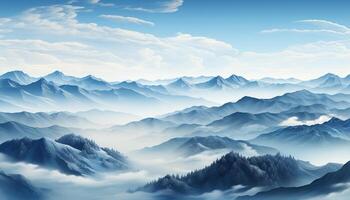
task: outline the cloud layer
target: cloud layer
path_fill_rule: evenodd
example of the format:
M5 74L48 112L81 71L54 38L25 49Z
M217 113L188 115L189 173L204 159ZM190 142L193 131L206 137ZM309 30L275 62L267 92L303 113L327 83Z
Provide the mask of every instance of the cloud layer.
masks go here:
M79 19L80 13L91 11L82 6L69 4L35 7L24 11L16 16L4 18L0 18L0 73L11 70L23 70L33 75L39 76L55 70L60 70L68 74L79 76L90 74L101 77L111 81L144 78L149 79L170 78L179 76L218 75L228 76L233 73L240 74L249 78L259 78L263 76L288 77L292 75L303 79L315 77L328 72L343 74L350 73L348 66L350 62L350 43L347 35L349 30L346 26L323 20L304 20L297 22L317 27L314 29L274 29L262 31L266 33L279 32L295 32L312 34L324 32L345 36L343 40L319 41L287 47L279 51L271 52L240 51L231 44L214 38L193 35L188 33L176 33L170 36L159 36L152 34L89 22L83 22ZM106 14L101 17L116 21L153 26L153 22L133 17ZM184 2L183 1L156 1L147 6L154 8L155 4L163 8L163 12L176 11ZM92 1L94 5L102 1ZM310 73L305 73L305 68L309 69Z

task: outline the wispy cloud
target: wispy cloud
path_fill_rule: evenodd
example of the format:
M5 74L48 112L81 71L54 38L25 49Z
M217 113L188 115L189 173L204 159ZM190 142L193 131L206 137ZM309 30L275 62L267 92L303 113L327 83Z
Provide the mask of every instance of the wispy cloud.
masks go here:
M237 51L229 44L219 40L202 36L193 36L189 34L180 33L174 36L162 37L151 34L103 25L95 23L88 23L79 21L78 14L86 9L80 6L66 5L55 5L31 8L16 16L10 18L11 22L0 25L0 29L7 29L28 39L12 41L10 34L2 33L4 35L0 44L0 56L7 58L0 60L1 71L8 70L12 67L24 66L20 68L37 75L50 72L54 68L74 75L78 73L91 74L113 80L129 77L133 79L142 78L152 79L157 78L163 78L164 74L179 75L192 75L208 70L217 72L218 68L210 67L217 65L224 68L229 68L231 57L236 56ZM82 45L72 45L72 41L78 42ZM112 72L116 70L119 72L117 76ZM104 66L99 69L95 66ZM177 55L182 55L180 60ZM50 49L50 46L56 47Z
M302 33L324 33L337 34L344 35L344 33L340 33L336 31L333 30L321 29L314 30L310 29L287 29L273 28L275 29L270 29L261 31L261 33L272 33L285 32Z
M155 24L153 22L145 20L139 18L126 16L114 15L100 15L101 18L103 18L111 20L116 22L129 23L137 24L141 25L145 25L154 26Z
M127 10L131 10L147 12L154 13L170 13L177 12L180 6L181 8L182 4L183 6L184 0L158 0L150 2L145 3L145 1L138 1L141 2L133 5L128 5L125 7Z
M302 23L306 23L315 25L321 27L329 28L337 31L346 33L350 33L350 28L344 25L343 25L333 22L325 20L314 19L311 19L307 20L301 20L296 22Z
M107 3L103 2L100 0L71 0L66 3L68 4L77 4L81 2L84 2L89 4L96 5L104 7L112 7L116 5L113 3Z
M325 20L315 19L309 19L305 20L300 20L295 22L298 23L302 23L307 25L311 25L314 26L306 29L292 28L277 28L269 29L261 31L261 33L273 33L282 32L303 33L325 33L339 35L346 35L346 36L350 35L350 27L348 27L344 25L329 21Z

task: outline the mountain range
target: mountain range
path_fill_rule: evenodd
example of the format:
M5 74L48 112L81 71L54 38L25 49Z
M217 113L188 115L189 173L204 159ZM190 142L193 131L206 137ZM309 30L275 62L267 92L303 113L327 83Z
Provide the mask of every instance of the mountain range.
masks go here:
M52 138L56 138L62 136L66 134L72 133L72 129L67 128L55 125L41 128L28 126L17 122L11 121L7 121L9 122L0 123L0 141L4 141L12 139L16 139L24 137L29 137L35 139L37 139L43 137Z
M157 81L147 81L143 80L135 81L109 82L99 78L90 75L83 77L68 76L59 71L55 71L43 77L32 77L21 71L11 71L0 76L1 83L0 86L2 104L12 105L12 108L6 111L17 111L28 110L39 111L45 106L51 108L51 110L67 110L68 105L74 105L81 110L87 110L88 108L105 109L127 112L123 108L127 105L131 104L136 105L141 103L143 105L132 111L136 112L147 105L156 105L161 109L166 110L164 113L192 106L205 105L212 105L242 98L246 94L252 94L252 97L259 98L267 95L274 96L294 92L298 90L306 89L312 92L333 93L331 94L342 92L347 94L350 83L349 76L342 78L333 74L328 74L312 80L302 81L294 79L280 79L266 78L258 80L250 80L238 75L232 75L226 78L220 76L210 77L181 77L169 80ZM254 102L254 99L245 99L245 102L249 100ZM40 102L40 108L34 102ZM115 103L123 106L116 106ZM60 106L56 106L59 101Z
M288 148L286 147L294 148L298 146L308 148L324 148L329 146L333 146L344 147L349 146L350 142L349 140L350 138L350 120L341 120L336 118L332 118L332 119L322 124L318 124L309 126L308 125L292 126L284 128L274 131L270 133L263 134L252 140L250 142L271 146L277 148Z
M203 99L180 95L169 94L165 88L153 86L145 86L138 83L137 84L125 82L114 84L110 83L92 76L88 76L81 78L67 76L60 72L54 72L44 77L38 78L31 78L32 81L25 81L15 82L24 79L28 76L22 72L14 71L0 76L0 96L2 100L3 107L10 105L15 108L13 111L19 111L23 110L38 111L51 109L52 110L67 110L71 111L72 106L78 111L91 109L91 108L133 112L151 112L155 109L147 109L151 105L156 105L161 109L166 109L173 110L193 105L201 104L212 105L212 103ZM136 109L124 109L127 106Z
M35 113L27 112L23 111L23 112L12 113L8 113L0 112L0 123L11 122L11 121L23 124L29 126L33 127L42 128L56 125L66 127L74 127L78 128L79 127L92 128L98 126L98 125L91 121L86 119L82 113L82 115L65 112L61 112L47 113L43 112Z
M324 94L318 94L310 92L306 90L302 90L267 99L260 99L246 96L235 102L231 102L224 104L220 106L208 107L199 106L185 109L171 114L166 115L163 119L177 123L185 123L202 124L204 125L227 116L236 112L242 112L246 113L257 114L266 112L273 113L278 113L289 110L295 107L300 106L310 106L316 104L325 106L329 108L342 109L349 107L350 103L345 101L337 101L332 99L332 96Z
M278 150L264 146L254 145L244 141L239 141L231 139L227 137L213 136L209 136L205 137L190 137L174 138L155 146L143 148L136 153L146 156L162 156L166 157L173 156L179 156L186 157L195 155L201 153L205 151L211 151L215 150L226 149L228 153L230 151L242 154L255 155L273 154L277 154Z

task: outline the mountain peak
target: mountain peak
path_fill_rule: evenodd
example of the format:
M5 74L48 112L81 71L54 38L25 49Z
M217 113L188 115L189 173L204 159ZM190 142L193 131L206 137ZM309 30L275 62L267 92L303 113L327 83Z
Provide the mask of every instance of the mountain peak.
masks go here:
M28 75L22 71L18 70L13 70L15 71L10 71L2 75L2 76L7 75L17 75L26 76L30 76Z
M41 87L51 84L44 78L40 78L40 79L26 86L29 87Z
M224 81L224 78L221 76L215 76L217 77L213 77L212 80L223 81Z
M190 86L188 82L183 79L185 78L178 78L177 80L169 84L168 86L178 88L186 89L190 88Z
M62 77L66 75L62 72L57 70L51 73L46 75L45 77Z
M11 79L11 80L16 82L22 85L25 85L30 83L36 80L34 79L36 78L31 77L27 74L22 71L16 70L18 71L11 71L4 74L0 76L0 79Z
M214 87L224 87L222 86L227 85L226 82L226 81L223 77L219 76L217 76L208 81L209 86Z
M35 82L37 83L44 84L48 84L48 82L45 78L41 78L37 81Z
M288 96L292 95L293 96L298 95L296 96L303 95L315 95L315 94L305 89L301 90L299 90L297 91L284 94L283 96Z
M320 77L322 78L322 77L326 78L333 77L338 77L339 79L339 76L335 74L331 73L328 73Z
M82 137L74 134L67 134L69 135L65 135L56 140L56 142L63 144L68 145L72 147L81 151L85 150L86 151L95 150L99 150L100 149L98 145L93 141Z
M244 85L248 83L249 81L246 79L244 77L233 74L234 75L232 75L225 80L231 83L231 84L240 85Z
M336 125L340 125L344 123L344 121L338 118L334 117L333 117L328 121L323 124L329 125L333 125L332 126Z
M89 80L98 81L102 81L102 80L92 75L88 75L84 77L83 76L82 80Z

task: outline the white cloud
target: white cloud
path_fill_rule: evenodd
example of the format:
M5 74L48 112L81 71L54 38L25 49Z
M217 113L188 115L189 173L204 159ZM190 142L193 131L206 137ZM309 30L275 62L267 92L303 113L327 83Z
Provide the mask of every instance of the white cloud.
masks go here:
M313 19L309 19L307 20L300 20L295 22L298 23L302 23L315 26L315 28L302 29L294 28L289 29L283 28L277 28L269 29L261 31L261 33L271 33L284 32L305 33L324 33L340 35L346 36L350 36L350 28L344 25L329 21L325 20Z
M8 70L12 66L32 72L36 75L46 73L54 67L74 75L84 73L89 73L101 76L110 80L130 78L163 78L165 74L170 76L191 75L197 74L199 70L205 72L208 67L220 64L222 68L227 66L225 57L235 56L237 52L230 44L210 38L194 36L187 34L178 34L172 37L158 37L151 34L99 25L94 23L82 23L77 20L77 15L85 8L69 5L56 5L52 6L32 8L13 18L11 23L3 26L21 34L24 38L33 38L29 40L10 40L3 38L0 45L10 47L1 49L1 55L6 55L7 61L0 62L3 71ZM45 38L54 39L61 42L51 42L43 40ZM23 56L31 53L35 56L31 60L29 56ZM66 48L62 50L57 47ZM218 67L211 70L216 71ZM9 43L14 45L7 45Z
M332 118L326 115L323 115L318 118L314 120L308 120L302 121L304 120L299 120L298 117L291 117L286 120L282 122L281 122L280 126L292 126L307 125L309 126L317 124L321 124L330 120Z
M322 29L314 29L316 30L310 29L282 29L276 28L274 29L270 29L261 31L261 33L271 33L286 32L303 33L324 33L335 34L344 35L344 33L332 30Z
M79 13L85 11L84 7L68 5L52 5L54 6L38 7L27 10L17 16L1 21L0 30L8 30L1 33L0 46L0 55L4 58L0 60L0 73L13 69L23 70L37 76L45 74L55 69L61 70L69 74L79 76L89 74L93 74L112 81L117 80L144 78L148 79L169 78L186 75L190 76L205 75L215 75L219 74L227 76L233 73L240 74L249 78L258 78L262 76L283 77L295 76L301 78L311 78L327 72L342 74L350 73L349 65L350 61L350 42L346 40L326 42L322 41L288 47L280 51L266 53L245 51L239 51L230 44L216 39L202 36L196 36L186 33L179 33L173 36L163 37L141 32L101 25L94 23L80 22L77 17ZM21 39L11 39L14 35L21 35ZM305 73L305 68L307 68L311 73Z
M90 0L88 1L92 4L96 4L100 2L100 0Z
M152 22L141 19L134 17L123 16L117 15L100 15L100 17L111 20L116 22L131 23L135 24L144 25L154 26L155 24Z
M303 23L312 24L316 26L328 28L336 30L340 32L341 32L345 33L350 34L350 28L344 25L343 25L333 22L325 20L314 19L311 19L307 20L301 20L296 22Z

